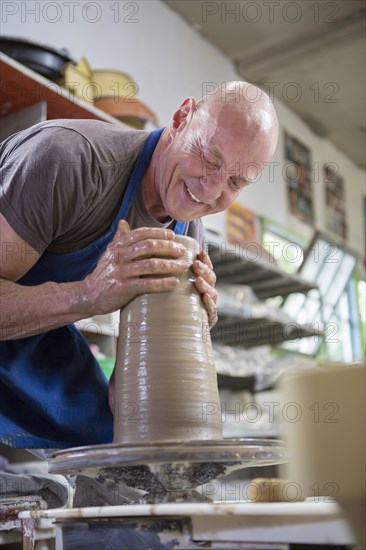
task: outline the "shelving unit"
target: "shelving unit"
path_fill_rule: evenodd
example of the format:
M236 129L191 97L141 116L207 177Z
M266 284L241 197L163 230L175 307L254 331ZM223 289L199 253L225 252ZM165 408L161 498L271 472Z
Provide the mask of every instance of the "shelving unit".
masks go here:
M209 251L219 283L236 284L244 284L251 287L259 299L263 300L271 297L280 296L284 297L296 292L305 293L318 287L297 275L291 275L282 271L273 263L257 256L248 249L246 250L238 251L238 247L232 247L232 245L226 245L223 247L209 246Z
M249 249L240 248L226 243L217 244L211 243L209 250L210 255L219 284L247 285L252 289L259 300L264 300L277 296L285 297L295 292L306 293L318 287L297 275L288 274L279 269L274 263L260 257ZM270 317L247 316L220 314L219 308L219 321L211 332L213 342L234 346L239 345L247 348L262 345L275 345L285 341L307 337L322 337L322 331L309 325L300 325L295 321L285 322L281 319Z
M253 252L253 247L237 246L221 241L219 236L208 232L206 238L209 244L208 249L217 277L219 295L218 306L218 322L211 330L211 338L214 345L232 346L234 354L232 359L226 358L234 367L232 374L228 375L218 369L218 383L220 391L239 392L237 399L242 399L245 391L255 400L254 396L258 390L256 368L240 369L246 359L241 356L240 348L250 349L261 346L274 347L286 341L311 337L321 339L324 335L318 326L302 324L290 319L281 309L262 303L267 299L279 296L286 297L293 293L305 294L317 288L315 284L309 282L299 276L285 273L269 260L260 256L261 248ZM248 426L243 423L236 435L241 437L248 436ZM263 356L258 367L259 381L263 376ZM263 379L259 386L268 391L273 391L272 383L263 387ZM240 291L240 285L248 287L254 292ZM235 364L242 374L236 374ZM225 292L229 293L225 301L223 297ZM256 432L249 432L249 436L253 436ZM236 285L232 288L225 288L226 286ZM224 425L224 436L229 437L225 431ZM225 393L223 401L228 397Z
M264 318L244 319L239 317L229 316L220 316L219 310L219 321L211 331L212 341L221 344L233 346L240 345L247 348L264 345L275 345L290 340L313 336L318 337L322 336L321 332L306 325L300 325L295 322L289 323L285 323Z
M49 80L6 55L0 52L0 73L1 77L0 90L0 116L5 116L42 101L47 102L47 119L56 119L61 118L80 119L78 118L99 120L120 125L127 129L131 129L115 118L90 104L76 97L68 90Z

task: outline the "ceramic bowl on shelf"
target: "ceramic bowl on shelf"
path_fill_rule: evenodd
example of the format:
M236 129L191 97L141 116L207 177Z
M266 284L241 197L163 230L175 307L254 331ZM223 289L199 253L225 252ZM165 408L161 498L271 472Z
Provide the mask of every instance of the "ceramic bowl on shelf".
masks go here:
M94 103L94 100L97 95L97 88L93 82L93 72L86 58L82 57L79 63L76 65L72 63L68 63L65 67L65 73L61 85L70 90L72 94L90 103Z
M138 90L138 86L131 76L124 72L114 70L102 69L95 69L93 72L93 81L95 84L98 91L97 98L111 98L116 99L120 97L131 99L136 97Z
M137 129L143 129L147 121L150 122L156 126L160 125L154 112L149 109L144 103L137 99L132 100L128 98L118 97L119 98L109 97L104 97L95 101L95 106L109 114L117 118L121 121Z

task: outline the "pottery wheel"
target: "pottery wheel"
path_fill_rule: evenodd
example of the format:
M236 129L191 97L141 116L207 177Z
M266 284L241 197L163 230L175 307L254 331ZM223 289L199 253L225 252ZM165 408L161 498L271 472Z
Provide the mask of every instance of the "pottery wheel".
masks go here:
M112 489L121 483L128 491L130 497L125 502L154 503L158 502L203 501L202 496L195 491L196 488L215 479L225 476L236 470L249 467L280 464L287 461L287 450L285 442L278 440L254 439L224 439L183 442L175 441L141 445L111 444L76 448L57 451L49 460L49 473L68 474L81 474L97 480Z

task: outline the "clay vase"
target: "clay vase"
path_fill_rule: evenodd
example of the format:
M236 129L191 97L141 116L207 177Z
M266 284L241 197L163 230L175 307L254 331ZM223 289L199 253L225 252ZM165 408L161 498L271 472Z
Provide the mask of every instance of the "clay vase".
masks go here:
M115 372L114 443L129 444L164 442L172 441L211 440L222 438L222 425L216 374L208 325L208 317L200 295L194 287L194 273L190 269L179 277L179 286L171 292L145 294L137 297L121 310L120 323L120 333L118 345ZM185 259L191 265L199 252L198 242L189 237L176 236L176 240L187 247Z

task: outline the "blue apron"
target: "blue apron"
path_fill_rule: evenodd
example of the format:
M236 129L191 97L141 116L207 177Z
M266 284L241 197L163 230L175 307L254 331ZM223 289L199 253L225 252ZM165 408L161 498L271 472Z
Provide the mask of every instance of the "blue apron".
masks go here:
M113 418L108 405L108 382L92 353L85 338L75 326L71 324L45 333L25 338L0 342L0 441L8 445L23 448L63 448L112 442L113 437ZM81 250L67 254L44 253L36 264L17 283L28 286L41 284L48 281L60 282L70 282L84 279L94 269L107 246L113 239L120 220L125 219L131 207L146 169L164 128L160 128L149 135L135 164L119 211L108 232ZM175 230L176 234L184 234L187 224L176 221Z

